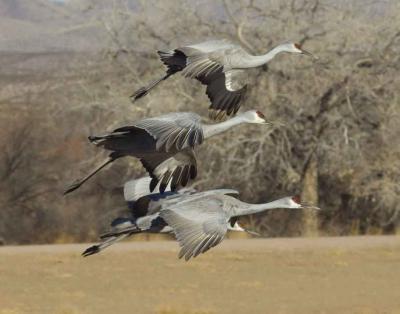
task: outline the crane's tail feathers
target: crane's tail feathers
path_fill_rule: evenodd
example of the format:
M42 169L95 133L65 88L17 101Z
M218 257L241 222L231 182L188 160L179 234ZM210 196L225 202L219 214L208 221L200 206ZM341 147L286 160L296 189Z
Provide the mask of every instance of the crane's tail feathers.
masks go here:
M97 168L88 175L85 177L76 181L69 186L64 192L63 194L65 195L77 189L83 184L87 181L98 172L110 163L114 161L114 160L119 157L111 156L108 159Z
M170 63L170 59L173 58L175 52L173 51L159 51L161 50L157 51L157 52L161 60L164 64L168 66Z
M112 139L115 138L116 135L112 133L110 134L103 135L97 136L88 136L89 141L95 145L98 146L102 146L106 143L108 139Z
M88 138L90 142L96 144L94 145L98 145L103 139L104 141L105 136L94 136L90 135L92 136L88 136Z
M113 148L109 148L110 141L117 140L123 138L124 138L124 131L122 131L123 127L119 129L115 130L111 133L103 135L93 136L88 136L88 140L92 143L97 146L102 146L107 148L105 149L113 150ZM121 157L121 152L120 154L117 150L119 149L115 149L117 151L111 152L109 156L114 158L113 156L117 157L115 158Z
M167 67L167 73L171 75L178 72L183 70L186 67L187 63L187 57L182 51L178 50L173 50L169 51L158 51L159 56L161 60Z
M187 59L186 55L182 52L178 50L174 50L170 51L158 51L159 56L161 60L167 67L167 71L165 75L159 79L152 82L147 86L142 87L133 93L130 97L132 103L146 95L149 91L161 82L177 72L182 71L186 67Z
M148 92L156 86L161 82L165 80L173 74L175 74L168 71L167 72L163 77L162 77L152 82L148 85L140 88L136 91L130 96L131 102L133 103L137 100L148 94Z

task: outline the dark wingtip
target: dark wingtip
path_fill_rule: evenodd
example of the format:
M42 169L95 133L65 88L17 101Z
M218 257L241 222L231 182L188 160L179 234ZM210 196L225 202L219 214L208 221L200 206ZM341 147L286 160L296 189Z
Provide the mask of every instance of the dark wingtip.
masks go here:
M171 191L174 192L177 190L177 183L176 182L172 182L171 185Z
M190 167L190 179L192 179L192 180L196 178L197 176L197 170L196 166L192 165Z
M162 195L165 191L167 187L167 184L163 183L161 183L160 186L159 190Z
M150 192L153 192L158 183L158 180L156 178L152 178L152 180L151 180L149 188L150 188Z
M93 245L95 246L92 246L85 250L82 254L83 257L86 257L97 253L100 252L100 249L98 245Z

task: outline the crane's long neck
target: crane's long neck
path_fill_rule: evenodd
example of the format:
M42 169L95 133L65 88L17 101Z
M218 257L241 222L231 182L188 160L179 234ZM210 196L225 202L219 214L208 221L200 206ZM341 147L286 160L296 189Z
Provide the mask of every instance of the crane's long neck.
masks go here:
M239 201L238 200L239 203L232 216L237 216L248 215L257 213L272 209L281 208L288 208L288 206L287 205L283 203L281 199L278 200L266 203L258 204L251 204Z
M223 122L215 124L209 125L203 125L203 128L204 138L208 138L213 136L224 132L228 130L232 127L246 122L243 116L239 115Z
M281 52L285 51L283 46L281 45L274 48L270 51L263 55L257 56L250 55L247 59L248 60L244 60L244 68L251 68L261 66L267 63L271 60L278 54Z

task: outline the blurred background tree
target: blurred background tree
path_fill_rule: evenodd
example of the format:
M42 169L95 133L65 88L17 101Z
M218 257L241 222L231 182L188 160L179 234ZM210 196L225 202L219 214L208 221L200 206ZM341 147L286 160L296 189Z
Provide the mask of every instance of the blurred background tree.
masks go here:
M117 162L68 198L61 195L66 185L90 169L104 157L104 153L89 144L86 138L89 134L101 133L145 116L188 110L207 116L208 101L203 86L177 76L165 82L146 97L132 105L128 97L135 89L162 74L162 66L155 51L216 38L227 38L241 44L254 54L260 54L285 41L297 41L319 57L319 61L293 56L281 56L266 66L251 71L251 92L242 109L260 109L269 119L282 122L274 127L245 126L212 140L200 150L199 178L194 184L199 189L230 187L240 190L242 199L251 202L261 202L286 195L302 194L304 201L316 203L325 210L317 214L307 211L296 213L280 210L250 217L243 221L266 236L336 235L396 232L399 225L400 131L399 80L400 60L400 4L396 1L271 0L203 1L104 1L22 1L0 0L0 45L1 61L0 120L3 127L0 131L0 237L7 243L69 242L94 240L116 214L126 211L120 191L124 181L145 174L139 163L134 159Z

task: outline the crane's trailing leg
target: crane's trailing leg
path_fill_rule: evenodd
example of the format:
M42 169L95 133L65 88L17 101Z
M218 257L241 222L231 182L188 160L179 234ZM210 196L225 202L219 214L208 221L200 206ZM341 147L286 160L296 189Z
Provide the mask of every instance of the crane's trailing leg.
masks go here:
M99 244L95 245L92 246L86 249L82 254L83 257L86 257L100 252L106 248L119 241L129 236L131 234L122 234L122 235L111 237Z
M65 195L77 189L83 184L87 181L98 172L112 162L120 156L113 156L111 153L110 157L97 168L88 175L85 177L73 183L64 191L64 195Z
M132 103L136 101L138 99L146 95L150 90L156 86L161 82L166 79L174 73L167 73L167 74L160 78L152 82L147 86L139 88L138 90L133 93L130 97Z
M138 226L134 225L133 226L127 227L123 229L102 234L100 237L103 240L124 235L130 235L143 232Z
M127 237L131 236L133 234L143 232L140 228L136 226L135 222L130 219L126 218L116 218L111 224L114 231L104 234L101 237L103 241L100 243L92 246L86 249L82 254L82 256L86 257L100 252L106 248L114 244L115 243L120 241ZM122 227L127 225L127 227Z
M168 68L166 74L162 77L150 83L149 85L142 87L133 93L130 97L132 103L146 95L147 93L161 82L167 79L172 75L182 70L186 65L186 56L182 52L175 50L166 52L158 51L161 60Z

